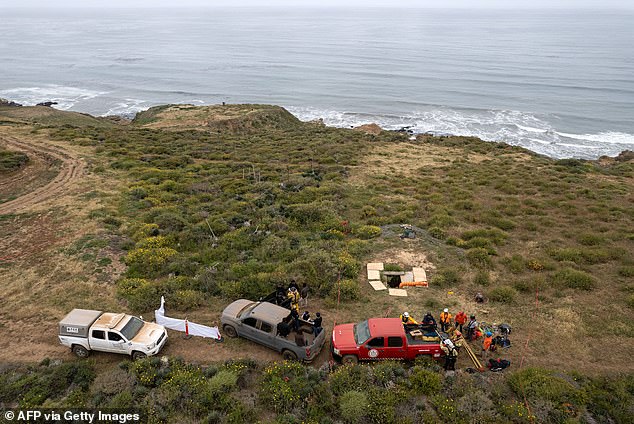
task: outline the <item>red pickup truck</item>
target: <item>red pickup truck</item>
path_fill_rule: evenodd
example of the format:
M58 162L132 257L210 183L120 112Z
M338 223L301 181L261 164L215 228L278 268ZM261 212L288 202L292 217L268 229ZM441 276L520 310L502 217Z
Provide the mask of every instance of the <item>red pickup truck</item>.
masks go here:
M420 356L429 355L440 357L443 353L440 347L440 339L433 337L423 337L413 336L410 331L406 331L400 318L372 318L357 324L344 324L336 326L332 331L331 348L334 357L344 363L356 363L360 360L383 360L390 359L413 360Z

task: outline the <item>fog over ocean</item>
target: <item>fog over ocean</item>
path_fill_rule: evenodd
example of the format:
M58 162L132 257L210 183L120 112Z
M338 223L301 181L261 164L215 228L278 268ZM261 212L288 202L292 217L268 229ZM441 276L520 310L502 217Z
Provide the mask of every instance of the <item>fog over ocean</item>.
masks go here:
M3 35L0 39L0 96L28 105L51 100L60 103L55 107L99 115L116 114L130 116L153 105L169 103L213 104L223 102L280 104L305 121L322 117L327 124L344 127L374 122L389 130L409 126L414 131L477 136L490 141L505 141L554 157L595 158L634 149L634 12L621 11L589 11L553 10L548 11L389 9L198 8L194 9L116 10L0 9Z

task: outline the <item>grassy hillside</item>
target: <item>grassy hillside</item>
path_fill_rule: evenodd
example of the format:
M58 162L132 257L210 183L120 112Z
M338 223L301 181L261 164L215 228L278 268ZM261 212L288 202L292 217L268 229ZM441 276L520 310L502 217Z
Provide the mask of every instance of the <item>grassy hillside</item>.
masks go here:
M415 141L393 131L372 134L300 122L282 108L262 105L191 106L167 105L144 111L129 125L57 111L53 120L38 108L0 110L5 132L50 139L84 154L92 178L102 184L81 196L90 209L85 215L61 216L75 227L91 227L55 253L82 263L67 270L64 278L80 279L82 289L63 307L82 307L100 302L145 315L153 311L161 294L174 313L216 320L224 304L239 297L257 298L293 278L312 287L311 311L321 309L328 323L347 322L410 311L417 319L428 309L436 314L444 307L476 313L482 321L512 324L514 347L503 354L514 363L504 374L442 376L434 364L344 367L332 373L291 365L216 363L213 357L219 350L249 352L249 345L231 340L214 350L201 368L176 361L167 365L156 360L81 368L81 385L65 367L68 384L57 394L37 392L36 405L45 402L94 406L138 406L164 420L223 422L353 422L367 420L374 422L526 422L535 416L539 422L584 422L590 416L598 422L629 422L634 391L630 353L634 347L634 162L631 154L594 161L548 159L520 148L468 138L419 136ZM408 298L393 298L370 289L363 268L370 261L384 261L397 270L424 264L431 280L429 289L410 290ZM3 375L0 403L23 398L34 386L27 381L45 381L58 368L42 366L26 371L20 367ZM9 214L0 220L0 229L15 232L16 225L33 217ZM61 293L39 299L49 311L58 311ZM416 239L400 238L400 223L414 226ZM488 298L484 306L472 302L476 291ZM10 263L2 265L8 273L22 271ZM65 287L61 277L50 284ZM112 391L120 382L125 391ZM459 368L470 366L463 357Z

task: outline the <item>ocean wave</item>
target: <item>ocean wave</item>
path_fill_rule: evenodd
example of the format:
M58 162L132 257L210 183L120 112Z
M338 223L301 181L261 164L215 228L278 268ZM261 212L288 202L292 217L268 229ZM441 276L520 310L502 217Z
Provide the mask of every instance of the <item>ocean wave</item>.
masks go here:
M623 144L630 145L634 144L634 135L620 132L603 132L596 134L582 134L584 135L559 132L555 133L560 136L571 139L587 141L594 142L609 143L614 144Z
M344 128L348 128L370 123L375 123L387 130L397 130L405 127L414 133L448 134L477 137L487 141L503 142L524 147L538 153L557 158L575 158L595 159L603 155L615 156L627 149L634 150L634 134L607 131L594 134L575 134L559 131L552 124L556 117L541 117L533 114L512 110L485 110L436 107L400 116L395 114L373 114L366 112L340 111L311 108L287 107L298 119L306 121L322 119L326 125Z
M78 102L92 99L107 94L107 92L97 91L74 87L49 84L51 85L45 85L33 87L22 87L0 90L0 97L6 97L16 102L27 106L31 106L41 102L50 101L58 102L55 108L63 110L67 110L71 108Z
M117 103L100 116L108 116L115 115L120 116L131 119L139 112L143 111L149 108L149 106L146 101L137 99L126 99L122 101Z

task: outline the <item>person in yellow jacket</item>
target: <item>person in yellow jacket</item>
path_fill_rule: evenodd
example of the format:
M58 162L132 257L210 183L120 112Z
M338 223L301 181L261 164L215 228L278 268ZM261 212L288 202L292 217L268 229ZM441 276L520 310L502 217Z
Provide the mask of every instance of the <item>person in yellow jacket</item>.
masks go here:
M405 325L418 325L418 322L411 317L408 312L403 312L403 314L401 314L400 318L404 326Z
M292 286L291 286L288 291L287 297L291 300L291 309L292 309L296 310L298 314L299 312L299 304L300 294L296 287Z
M457 349L460 350L464 343L464 338L462 334L459 330L455 329L451 337L451 340Z
M441 314L440 313L440 317L441 331L445 332L449 329L451 325L452 315L449 313L448 308L445 308Z

